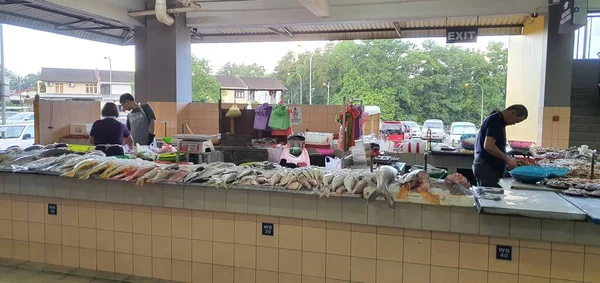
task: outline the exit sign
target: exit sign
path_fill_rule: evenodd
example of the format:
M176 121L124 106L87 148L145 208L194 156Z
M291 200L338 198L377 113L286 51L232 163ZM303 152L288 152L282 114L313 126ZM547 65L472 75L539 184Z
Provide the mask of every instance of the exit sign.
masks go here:
M446 41L448 44L457 43L473 43L477 42L478 32L478 27L454 27L452 28L446 28Z
M512 259L512 248L511 246L497 245L496 248L496 259L498 260L502 260L511 261Z

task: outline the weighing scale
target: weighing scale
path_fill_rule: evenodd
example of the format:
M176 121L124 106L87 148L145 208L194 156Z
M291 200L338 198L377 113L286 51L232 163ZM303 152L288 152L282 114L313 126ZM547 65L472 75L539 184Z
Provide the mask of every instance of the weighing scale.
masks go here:
M184 135L174 135L177 151L177 153L184 153L186 157L186 161L190 163L190 155L192 158L192 162L197 161L194 163L201 163L202 159L201 154L209 152L214 152L215 150L214 146L212 143L212 136L195 135L191 135L188 134Z

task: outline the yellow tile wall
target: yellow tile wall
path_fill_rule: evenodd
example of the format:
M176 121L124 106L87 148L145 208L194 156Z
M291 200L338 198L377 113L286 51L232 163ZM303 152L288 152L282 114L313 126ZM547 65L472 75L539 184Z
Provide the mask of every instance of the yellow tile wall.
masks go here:
M569 144L571 111L570 107L544 107L543 116L542 141L542 146L546 147L561 148L568 148ZM559 117L559 121L553 121L553 117Z
M349 282L460 283L492 283L577 282L600 283L600 272L597 265L600 260L600 247L439 232L361 225L290 218L155 207L0 194L0 257L150 277L183 282L220 283L270 283L274 282L335 283ZM508 245L513 247L513 261L500 261L495 259L495 245ZM275 224L274 237L263 236L261 226L263 222ZM46 215L47 203L58 204L58 216Z

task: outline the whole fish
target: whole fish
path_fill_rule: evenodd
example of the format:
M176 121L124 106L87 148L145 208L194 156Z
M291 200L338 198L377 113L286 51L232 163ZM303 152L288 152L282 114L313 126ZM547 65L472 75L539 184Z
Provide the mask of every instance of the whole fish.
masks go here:
M327 186L331 185L332 182L335 176L335 174L333 173L328 173L322 176L323 184Z
M141 178L150 172L155 170L155 168L158 172L159 168L158 167L154 167L150 166L151 167L136 168L136 170L133 174L122 180L126 181L130 181L135 180ZM156 176L155 175L155 174L151 176L152 177Z
M90 169L95 166L99 163L98 160L92 159L86 159L76 164L71 171L63 174L60 176L67 177L75 177L75 175L79 172L83 170Z
M127 167L129 168L125 168L121 173L116 175L112 177L110 177L110 180L115 180L120 181L131 176L135 174L139 169L135 167Z
M38 159L36 156L32 155L26 155L28 156L23 156L15 159L11 161L6 162L2 165L4 165L8 164L9 166L12 165L21 166L25 164L30 163Z
M21 166L22 171L23 170L36 170L45 169L55 164L60 161L58 157L47 157L38 160L27 163Z
M55 148L47 150L46 150L40 154L40 157L56 157L72 153L72 151L67 148Z
M277 185L281 179L282 177L281 173L277 172L273 174L270 179L270 185L273 186Z
M219 177L212 177L214 178L210 178L210 179L207 183L207 185L211 186L215 186L217 189L222 186L223 187L228 190L226 182Z
M71 169L80 162L89 158L81 156L79 157L73 158L66 161L61 165L57 168L57 171L61 172L66 170L70 170Z
M189 174L183 179L184 184L185 183L190 183L197 179L200 176L201 172L193 172Z
M355 176L351 174L350 174L344 178L343 183L346 190L346 191L351 192L352 192L356 184L357 184L357 180Z
M152 178L147 180L148 183L156 183L162 181L167 180L169 176L170 175L175 171L173 170L161 170Z
M228 173L230 174L225 174L221 176L221 178L226 184L230 184L236 180L238 175L235 173Z
M83 180L87 180L90 176L94 174L102 171L109 167L111 163L110 161L106 161L97 165L90 170L85 174L78 179Z
M148 168L144 168L140 169L135 173L132 176L125 179L124 180L128 181L137 179L136 184L136 186L143 186L146 180L153 178L159 173L160 169L157 167L154 168L150 167ZM135 176L140 176L138 177L133 177Z
M191 172L179 170L174 172L173 173L168 180L170 182L180 182Z
M343 174L336 174L332 181L330 186L332 189L336 189L344 184L344 180L347 175Z
M355 194L359 194L363 193L364 189L367 187L369 183L368 182L364 180L359 180L361 181L358 181L351 192Z
M389 184L393 182L398 174L398 171L394 167L388 166L383 166L375 173L375 177L377 184L377 186L374 192L369 196L367 200L367 204L368 204L376 199L380 196L385 199L389 207L393 209L395 206L395 201L388 188Z
M102 174L100 174L99 178L104 179L109 179L108 174L115 170L119 168L126 167L121 165L123 164L115 163L117 162L113 163L105 170L104 170Z

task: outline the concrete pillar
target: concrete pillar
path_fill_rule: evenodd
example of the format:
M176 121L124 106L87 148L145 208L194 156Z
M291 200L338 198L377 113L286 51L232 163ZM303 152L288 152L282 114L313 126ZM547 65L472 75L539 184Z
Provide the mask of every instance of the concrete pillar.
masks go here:
M545 24L545 28L548 37L546 51L545 85L544 92L544 103L542 133L542 145L551 147L564 148L569 147L571 109L570 106L572 82L573 54L574 50L574 33L564 34L559 34L559 29L562 7L559 5L549 6L549 17Z
M156 133L158 137L174 135L181 132L182 125L190 120L188 106L192 99L191 48L191 37L190 32L186 25L186 16L177 16L174 26L167 26L157 21L155 17L149 16L146 20L146 27L135 30L135 49L136 61L135 84L135 95L137 101L150 104L154 110L157 117Z
M181 16L176 18L174 26L167 26L159 22L154 17L147 17L146 28L135 29L135 50L136 58L135 89L136 99L142 102L168 102L189 103L192 99L191 74L191 39L190 32L185 23L186 18Z

